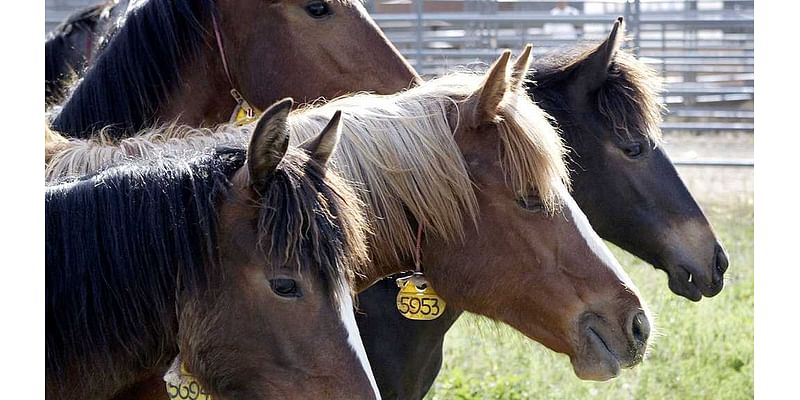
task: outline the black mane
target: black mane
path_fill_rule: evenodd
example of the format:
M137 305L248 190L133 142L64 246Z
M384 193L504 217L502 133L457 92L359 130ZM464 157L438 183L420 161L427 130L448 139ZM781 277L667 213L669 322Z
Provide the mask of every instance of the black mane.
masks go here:
M45 95L46 105L53 105L63 100L71 83L82 71L86 66L86 49L94 46L96 31L105 10L110 7L112 3L101 3L81 9L71 15L49 33L45 43ZM73 43L70 37L79 31L91 39L87 44Z
M106 126L112 126L111 133L135 132L156 122L152 120L159 107L180 84L180 67L197 56L207 40L206 24L216 7L213 0L150 0L127 15L125 24L115 33L85 77L77 87L53 122L53 128L71 137L86 138L91 136L94 131Z
M226 272L221 267L217 241L219 204L231 187L230 179L245 163L245 150L223 148L192 156L155 156L150 159L122 163L92 175L48 186L45 191L46 209L46 370L48 378L69 376L68 365L77 365L79 376L102 376L111 384L133 379L130 374L154 366L177 353L177 293L204 293ZM339 295L334 289L352 282L353 274L366 264L367 254L362 210L353 193L333 174L327 173L301 150L291 147L278 168L270 177L257 205L259 219L253 223L257 241L273 266L288 266L319 274L328 286L332 297Z
M603 119L620 138L632 138L638 135L644 136L654 144L659 143L661 139L660 125L662 120L663 107L659 99L662 92L661 80L654 71L625 50L619 50L615 53L608 71L608 77L593 96L596 103L591 106L597 108L590 110L573 110L574 106L568 103L569 99L563 86L570 83L580 71L578 67L591 53L594 45L587 45L565 50L553 52L539 59L532 67L532 73L527 76L533 83L528 86L528 92L543 109L552 114L570 115L576 112L598 112ZM581 138L570 137L574 130L568 129L572 121L559 119L564 135L570 143Z
M166 158L116 167L78 180L47 187L45 193L46 211L46 367L48 376L62 376L64 366L84 356L92 361L83 368L94 368L99 365L112 366L122 358L132 358L154 363L152 350L176 335L175 298L177 289L196 290L203 287L217 260L215 237L217 229L216 202L220 194L229 187L228 177L244 164L244 152L239 150L207 154L188 161Z

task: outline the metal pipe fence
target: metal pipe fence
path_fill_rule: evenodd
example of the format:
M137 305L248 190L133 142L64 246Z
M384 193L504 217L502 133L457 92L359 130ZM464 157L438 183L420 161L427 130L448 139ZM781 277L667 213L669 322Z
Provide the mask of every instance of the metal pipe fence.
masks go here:
M624 45L657 71L665 81L667 90L663 100L673 112L668 115L662 127L666 135L677 132L754 134L754 2L742 0L675 0L575 1L567 2L534 0L367 0L365 5L377 23L413 66L423 75L436 76L456 67L490 63L506 48L519 51L527 43L534 43L534 57L579 43L600 41L605 38L615 17L625 17L628 39ZM45 30L51 29L73 11L100 0L46 0ZM752 166L752 160L729 160L737 165ZM568 11L553 11L561 2L571 7ZM730 165L714 160L704 160L703 165ZM697 160L686 162L695 165Z

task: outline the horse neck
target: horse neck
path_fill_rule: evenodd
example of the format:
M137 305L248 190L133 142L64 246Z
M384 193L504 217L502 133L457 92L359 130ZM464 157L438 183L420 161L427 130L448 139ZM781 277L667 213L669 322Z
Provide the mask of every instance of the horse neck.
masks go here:
M182 83L161 107L154 117L154 121L175 121L179 124L197 127L202 126L208 126L213 127L223 123L228 122L236 103L230 92L231 85L226 76L219 52L205 52L194 62L182 69Z
M231 88L222 65L219 53L211 47L205 46L194 59L178 61L184 64L177 66L180 74L177 82L154 81L149 89L138 87L134 78L125 79L126 75L149 73L143 66L141 71L127 71L102 55L62 108L52 124L55 129L71 137L80 138L91 138L99 129L107 127L106 133L113 138L131 137L138 131L159 123L176 122L192 126L216 125L227 121L235 105L235 101L229 93Z

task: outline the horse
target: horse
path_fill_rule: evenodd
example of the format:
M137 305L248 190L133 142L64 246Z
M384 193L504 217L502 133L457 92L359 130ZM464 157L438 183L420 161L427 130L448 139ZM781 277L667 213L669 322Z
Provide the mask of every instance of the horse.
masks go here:
M662 147L660 125L663 107L660 102L661 81L652 70L620 47L625 25L620 16L606 40L590 48L582 47L555 53L538 60L531 69L527 91L537 104L554 117L563 138L572 152L569 158L574 198L600 236L652 264L670 271L669 285L673 292L694 301L700 300L700 294L712 297L722 289L722 277L728 265L727 257L703 213L678 175ZM356 317L383 398L391 399L422 399L432 385L442 365L442 347L445 334L462 313L454 307L448 307L441 317L433 321L411 321L399 314L395 306L398 289L392 278L378 283L358 296L362 311ZM682 268L688 268L690 280ZM666 260L682 260L669 264Z
M46 390L48 398L74 399L107 398L154 371L163 372L180 350L181 365L195 376L207 393L216 398L380 398L354 321L352 281L368 264L363 210L349 186L328 169L328 161L336 146L340 130L338 114L313 141L298 148L290 147L286 120L292 101L284 101L267 110L254 129L249 143L236 147L218 147L180 157L173 153L125 162L94 173L46 186Z
M71 14L49 34L45 42L45 106L50 107L63 101L72 82L82 75L86 67L91 64L92 60L98 49L100 40L108 30L113 21L127 8L127 0L118 2L110 0L83 8Z
M52 122L53 129L71 137L86 138L105 127L113 137L127 137L145 128L167 121L175 121L192 126L214 125L229 121L233 110L245 110L249 113L265 108L281 98L291 97L304 103L321 97L332 98L352 91L367 90L382 93L395 93L420 79L416 73L383 34L358 0L327 1L319 0L284 0L267 2L258 0L144 0L132 3L120 26L62 107L56 113ZM348 38L359 38L355 47Z
M661 124L660 81L654 71L620 48L624 33L624 24L621 16L616 22L608 39L598 46L587 50L578 48L570 52L556 53L535 66L531 79L537 83L528 87L529 93L562 124L565 139L573 150L571 159L576 200L601 236L667 273L670 291L693 301L717 295L723 288L723 277L729 265L727 254L702 210L684 184L661 145Z
M406 271L418 261L430 285L453 307L465 309L505 323L553 350L568 355L578 377L605 381L642 361L652 327L647 309L633 284L591 227L567 191L567 172L562 158L565 150L547 116L525 93L521 76L530 63L529 52L509 66L510 52L505 52L485 75L454 73L391 96L361 94L294 111L287 121L295 139L307 138L333 109L342 110L343 130L339 149L332 159L332 168L362 189L357 192L367 206L370 252L374 272L358 278L356 287L361 291L381 277ZM95 149L85 160L105 151Z

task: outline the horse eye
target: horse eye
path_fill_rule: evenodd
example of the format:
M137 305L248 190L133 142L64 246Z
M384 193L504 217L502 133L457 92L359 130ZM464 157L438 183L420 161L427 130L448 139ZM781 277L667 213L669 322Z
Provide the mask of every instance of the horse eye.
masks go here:
M535 194L533 194L526 197L518 198L517 202L519 206L529 211L535 212L539 212L544 210L544 206L539 196Z
M323 1L312 1L307 4L305 8L308 14L315 19L320 19L333 14L332 13L331 10L327 3Z
M289 279L273 279L269 280L271 289L278 295L282 297L297 298L302 297L302 292L297 285L295 280Z
M641 143L631 143L623 146L623 151L627 157L632 158L637 158L643 154L643 147Z

